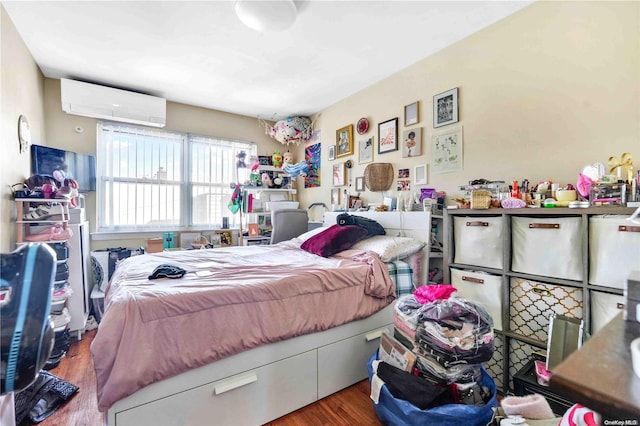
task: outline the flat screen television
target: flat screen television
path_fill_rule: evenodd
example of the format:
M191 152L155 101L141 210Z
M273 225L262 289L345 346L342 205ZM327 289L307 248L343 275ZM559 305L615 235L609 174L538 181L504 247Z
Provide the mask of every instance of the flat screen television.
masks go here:
M95 156L77 153L60 149L37 145L31 145L31 158L32 174L35 174L53 177L53 172L57 170L61 170L65 172L66 177L74 179L78 184L80 192L88 192L96 190L96 167Z

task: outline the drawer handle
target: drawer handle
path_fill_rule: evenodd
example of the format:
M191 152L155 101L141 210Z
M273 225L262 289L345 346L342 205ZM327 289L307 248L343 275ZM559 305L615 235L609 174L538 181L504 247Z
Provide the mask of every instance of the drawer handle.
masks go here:
M484 282L484 280L482 279L471 277L466 276L462 276L462 280L464 281L475 282L473 283L483 284Z
M616 308L621 310L624 309L625 305L624 303L619 302L616 304Z
M618 227L618 231L621 232L640 232L640 226L631 226L621 225Z
M552 293L548 290L542 287L533 287L531 291L539 295L544 296L550 296L551 294Z
M365 336L366 341L368 342L381 338L384 329L381 329L374 331L367 334Z
M489 226L489 223L487 222L477 221L473 221L471 222L466 222L466 226L481 226L485 227Z
M257 375L254 373L250 373L242 376L232 378L222 383L217 384L214 388L214 394L219 395L232 390L252 383L257 381Z
M558 229L560 228L560 224L556 224L536 223L531 223L533 224L529 224L529 228L532 229Z

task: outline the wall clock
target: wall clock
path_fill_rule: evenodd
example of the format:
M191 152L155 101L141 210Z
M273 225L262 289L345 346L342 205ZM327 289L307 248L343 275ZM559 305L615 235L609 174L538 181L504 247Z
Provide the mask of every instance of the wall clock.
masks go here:
M27 119L25 115L20 115L18 122L18 133L19 141L20 153L25 152L29 149L29 146L31 142L31 136L30 127Z
M364 134L368 131L369 127L369 123L367 118L362 118L358 120L357 125L357 131L360 135Z

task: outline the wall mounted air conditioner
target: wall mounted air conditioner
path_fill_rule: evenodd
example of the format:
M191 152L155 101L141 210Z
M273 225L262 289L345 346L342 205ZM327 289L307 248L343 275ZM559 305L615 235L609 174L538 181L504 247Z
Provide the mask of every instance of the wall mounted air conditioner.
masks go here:
M113 88L67 79L61 79L61 96L62 108L66 113L76 115L144 125L156 127L164 127L166 123L166 99Z

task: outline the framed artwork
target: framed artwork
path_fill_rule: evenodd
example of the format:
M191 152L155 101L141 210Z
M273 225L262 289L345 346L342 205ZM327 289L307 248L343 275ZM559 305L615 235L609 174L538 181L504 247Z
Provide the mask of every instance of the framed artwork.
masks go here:
M419 102L417 101L404 107L404 125L408 126L419 123Z
M319 142L314 144L308 145L305 149L305 160L308 166L308 170L306 175L304 178L304 188L319 187L321 183L321 143Z
M432 161L431 165L433 173L444 173L458 171L462 170L463 166L463 134L461 126L448 132L432 135L431 154Z
M335 160L336 156L336 146L334 145L330 145L328 151L328 158L330 161Z
M435 128L458 122L458 88L455 88L448 91L438 94L433 97L433 127Z
M353 154L354 150L353 137L353 125L348 125L336 131L336 157L341 157Z
M416 157L422 155L421 148L421 142L422 128L416 128L403 131L402 146L402 157L405 158L412 157Z
M364 183L364 177L356 177L355 180L355 190L358 192L362 192L365 190Z
M341 164L337 164L333 165L333 186L341 186L345 185L346 177L346 167L345 163L339 163Z
M259 164L261 165L270 166L272 165L272 160L271 156L261 155L258 156L259 160Z
M427 174L427 165L419 165L414 167L414 185L424 185L428 183Z
M337 188L332 188L331 191L331 204L336 206L340 204L340 190Z
M362 204L361 200L360 200L359 196L352 196L350 195L348 199L348 207L351 209L359 209Z
M248 232L249 236L254 237L260 236L259 235L259 228L257 223L249 223L248 226Z
M226 231L217 230L216 229L215 234L219 236L220 242L221 247L230 246L233 244L232 235L230 230Z
M361 164L368 163L373 161L373 136L365 140L361 140L359 143L359 163Z
M398 150L398 118L397 117L378 124L378 140L379 138L378 147L378 153L380 154L384 153Z

